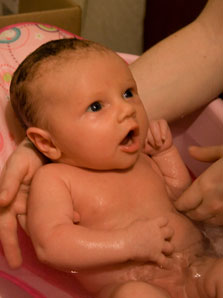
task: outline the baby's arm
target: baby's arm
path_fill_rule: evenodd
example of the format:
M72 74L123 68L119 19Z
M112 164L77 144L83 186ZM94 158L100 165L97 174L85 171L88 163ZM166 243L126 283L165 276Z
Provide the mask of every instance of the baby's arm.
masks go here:
M126 262L130 260L143 261L153 261L164 267L168 267L171 261L166 255L172 254L173 247L170 242L173 232L167 225L168 223L166 219L162 218L151 220L142 220L131 223L128 227L109 231L97 229L91 229L90 227L81 225L81 214L80 217L80 222L75 224L73 200L71 198L69 187L61 176L60 170L55 170L56 166L53 164L42 167L36 174L32 182L28 208L27 225L28 223L28 231L34 245L38 257L41 261L57 268L69 270L78 270Z
M150 121L147 137L145 145L145 153L151 156L151 157L155 162L158 166L167 184L167 189L170 196L175 200L191 183L191 179L188 171L177 149L173 143L171 132L166 120L162 119L160 120L156 120Z

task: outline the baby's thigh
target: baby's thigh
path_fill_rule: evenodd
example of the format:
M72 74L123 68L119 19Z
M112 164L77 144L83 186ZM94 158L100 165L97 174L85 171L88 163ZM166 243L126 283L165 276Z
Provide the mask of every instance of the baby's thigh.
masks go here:
M156 286L148 284L148 283L137 281L129 281L129 282L112 285L109 286L103 289L97 297L98 298L134 298L138 297L143 298L171 298L167 292L160 288Z

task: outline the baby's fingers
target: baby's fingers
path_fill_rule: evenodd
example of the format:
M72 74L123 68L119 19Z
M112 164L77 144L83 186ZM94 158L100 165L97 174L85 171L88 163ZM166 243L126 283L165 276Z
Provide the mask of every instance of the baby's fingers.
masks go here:
M168 219L165 217L159 217L155 219L155 220L160 228L167 226L168 223Z
M165 241L163 246L163 250L162 251L164 255L168 255L167 256L172 254L174 250L174 246L171 242L167 241Z
M150 129L149 129L147 134L146 143L148 147L148 144L151 148L152 149L156 147L155 141L152 133Z
M162 234L164 239L168 240L172 238L174 233L174 230L170 227L164 227L162 230Z
M167 137L168 131L169 128L166 120L162 119L159 121L160 131L160 135L162 142L166 142L165 141Z
M166 256L162 254L157 261L158 266L160 266L162 268L167 269L171 269L173 265L173 260L171 258L167 257Z
M151 134L153 139L153 143L151 144L153 144L155 148L159 148L162 144L162 136L159 123L158 121L150 121L149 127L150 127Z

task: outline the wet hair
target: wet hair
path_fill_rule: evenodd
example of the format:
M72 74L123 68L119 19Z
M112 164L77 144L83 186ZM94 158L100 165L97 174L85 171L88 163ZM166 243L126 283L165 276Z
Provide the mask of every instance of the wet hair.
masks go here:
M13 75L10 87L10 98L13 109L22 126L26 129L31 126L40 126L44 121L42 116L40 120L41 108L41 104L37 99L39 94L33 94L30 87L32 82L43 74L43 66L50 61L54 61L57 63L51 64L55 67L58 66L58 60L66 61L69 53L75 53L77 57L83 57L87 51L111 51L100 44L91 41L74 38L65 39L55 40L45 43L25 58L23 62L17 68Z

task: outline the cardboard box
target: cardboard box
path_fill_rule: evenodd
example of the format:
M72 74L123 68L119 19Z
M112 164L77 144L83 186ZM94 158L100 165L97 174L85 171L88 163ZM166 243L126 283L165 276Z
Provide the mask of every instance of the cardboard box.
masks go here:
M0 14L2 15L6 15L14 13L18 13L19 4L19 0L0 0Z
M81 10L79 6L72 0L20 0L18 4L18 14L14 14L2 16L0 16L0 28L13 24L25 22L38 22L42 23L56 26L76 34L80 34L81 22Z

